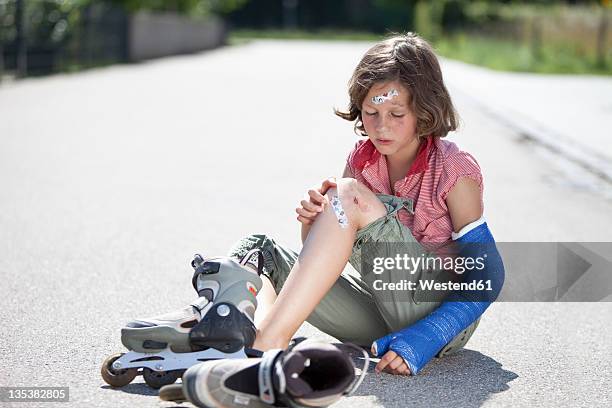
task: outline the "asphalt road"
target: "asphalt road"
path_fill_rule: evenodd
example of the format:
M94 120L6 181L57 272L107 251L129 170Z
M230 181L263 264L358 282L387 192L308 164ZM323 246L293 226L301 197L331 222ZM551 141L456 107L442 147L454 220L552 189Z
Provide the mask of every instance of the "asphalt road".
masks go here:
M154 315L184 306L193 298L189 262L193 253L222 254L241 236L262 231L297 249L299 245L299 226L293 210L308 187L330 175L339 175L355 138L351 124L333 116L332 108L346 106L346 82L368 43L352 43L267 41L134 65L118 66L75 74L25 80L0 87L0 287L1 348L0 386L70 386L70 403L61 406L167 406L140 380L118 391L103 383L98 368L107 355L121 350L120 327L134 317ZM419 376L408 378L371 373L355 396L339 401L337 407L387 406L611 406L612 371L612 302L598 303L500 303L492 305L464 352L431 363ZM452 139L478 159L485 177L485 202L487 219L498 241L612 241L612 202L598 189L585 187L582 174L563 161L524 142L516 132L482 112L467 94L453 94L464 125ZM306 323L298 333L326 338Z

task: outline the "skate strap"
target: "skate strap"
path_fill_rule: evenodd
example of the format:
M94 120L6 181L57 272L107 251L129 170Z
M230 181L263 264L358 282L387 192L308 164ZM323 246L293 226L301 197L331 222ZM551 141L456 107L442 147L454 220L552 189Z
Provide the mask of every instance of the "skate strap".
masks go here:
M259 350L253 348L245 347L244 350L245 353L248 358L260 358L263 356L263 352Z
M254 253L257 253L258 257L257 264L257 272L260 276L263 272L264 261L263 254L260 248L254 248L247 252L242 258L240 262L240 264L244 266L248 263L249 263L250 259Z
M346 347L359 352L364 356L364 364L358 377L357 374L352 383L346 390L343 395L348 396L352 395L356 391L363 381L366 375L369 366L370 358L368 352L362 348L355 345L351 343L343 343L339 344L335 344L338 348L342 348Z
M271 349L271 350L264 352L259 366L258 375L259 395L261 400L265 403L272 405L275 401L275 394L273 386L273 370L275 371L279 381L279 392L284 394L285 388L285 380L284 373L280 364L275 364L277 357L284 351L281 349Z
M202 311L211 303L207 298L202 296L192 302L190 305L191 306L197 309L202 315Z

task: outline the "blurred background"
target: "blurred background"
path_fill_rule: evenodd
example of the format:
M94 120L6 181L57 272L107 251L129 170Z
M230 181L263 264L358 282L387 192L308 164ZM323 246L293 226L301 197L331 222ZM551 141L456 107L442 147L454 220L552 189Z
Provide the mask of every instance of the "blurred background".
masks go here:
M405 0L141 0L0 0L0 75L19 77L77 70L89 67L195 51L233 43L248 38L298 38L364 40L374 39L391 31L416 31L434 44L439 53L447 57L502 70L554 73L579 73L612 74L612 9L610 0L576 0L572 1L466 0L415 1Z

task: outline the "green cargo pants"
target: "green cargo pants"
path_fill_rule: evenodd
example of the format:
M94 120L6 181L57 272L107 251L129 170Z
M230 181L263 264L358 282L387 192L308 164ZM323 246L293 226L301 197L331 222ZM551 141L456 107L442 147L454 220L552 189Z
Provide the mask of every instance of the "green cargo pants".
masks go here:
M380 292L373 289L373 283L377 276L372 272L361 275L361 264L362 246L367 243L390 243L405 242L422 253L424 249L420 246L409 229L398 220L397 213L402 208L413 213L413 200L389 195L376 194L387 209L387 215L376 220L358 231L349 261L355 270L346 267L336 282L307 319L310 324L343 342L349 342L369 348L373 341L381 337L409 326L430 313L439 306L440 302L418 302L411 299L407 302L405 294L402 298L393 299L394 294L387 292L383 299ZM264 273L271 281L277 293L281 290L298 256L296 252L281 245L266 235L255 234L239 240L229 252L229 256L240 259L251 249L258 248L262 250L264 261ZM465 345L479 323L478 319L440 351L438 357L455 352ZM410 279L415 279L415 274Z

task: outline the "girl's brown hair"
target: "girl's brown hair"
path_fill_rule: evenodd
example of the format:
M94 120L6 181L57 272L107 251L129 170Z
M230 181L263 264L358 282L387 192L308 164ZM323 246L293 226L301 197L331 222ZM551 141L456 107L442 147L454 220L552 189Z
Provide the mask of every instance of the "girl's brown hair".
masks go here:
M409 105L417 119L416 132L418 137L425 137L430 135L444 137L451 131L456 130L458 123L458 119L449 94L444 84L438 60L432 48L424 39L413 33L409 33L402 35L395 35L376 44L367 51L357 66L349 82L349 91L350 101L347 113L334 109L336 115L348 121L356 121L354 126L355 132L359 131L362 137L367 135L363 126L361 108L364 98L375 83L398 80L409 92Z

